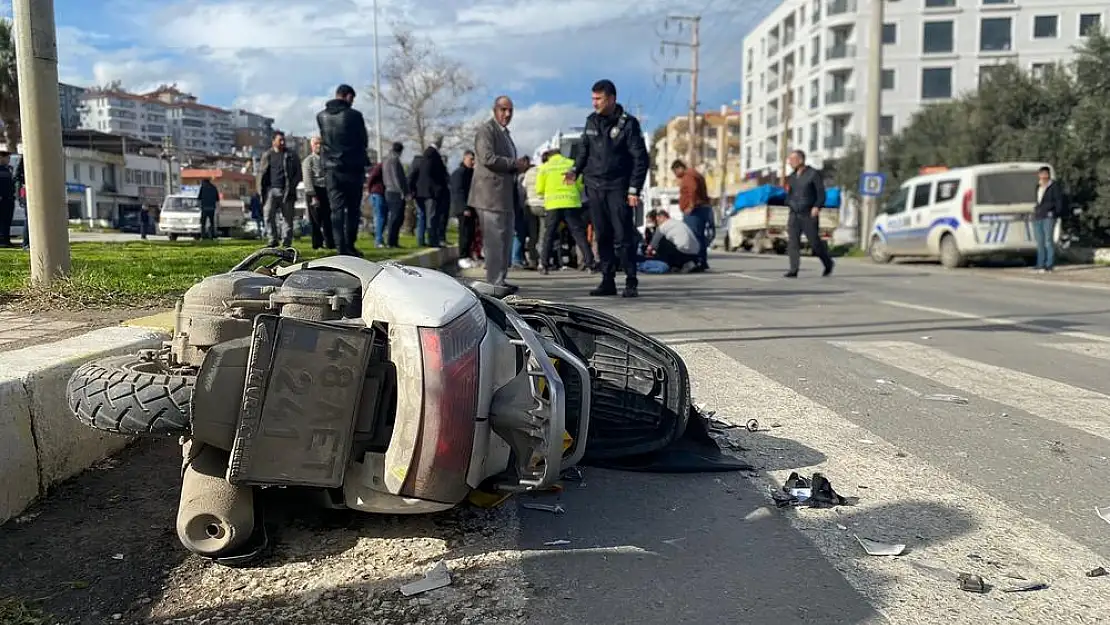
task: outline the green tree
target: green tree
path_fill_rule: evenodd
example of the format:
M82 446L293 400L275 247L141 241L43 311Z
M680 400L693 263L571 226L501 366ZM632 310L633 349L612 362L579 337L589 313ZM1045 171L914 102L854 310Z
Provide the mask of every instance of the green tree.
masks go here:
M9 150L14 152L21 141L21 131L17 65L11 19L0 19L0 123L3 123L5 140Z

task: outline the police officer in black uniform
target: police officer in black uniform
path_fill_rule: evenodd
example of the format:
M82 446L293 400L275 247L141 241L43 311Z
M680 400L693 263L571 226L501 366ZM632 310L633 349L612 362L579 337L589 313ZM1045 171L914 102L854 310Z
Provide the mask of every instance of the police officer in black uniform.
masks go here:
M640 195L648 173L650 159L639 121L616 102L616 86L609 80L600 80L592 86L592 100L595 111L587 118L583 139L575 156L574 167L566 175L567 184L571 183L579 174L583 175L594 228L602 276L601 285L590 292L590 296L612 296L618 293L615 282L618 260L624 268L626 279L622 297L638 297L636 253L638 235L633 217L634 209L640 204Z

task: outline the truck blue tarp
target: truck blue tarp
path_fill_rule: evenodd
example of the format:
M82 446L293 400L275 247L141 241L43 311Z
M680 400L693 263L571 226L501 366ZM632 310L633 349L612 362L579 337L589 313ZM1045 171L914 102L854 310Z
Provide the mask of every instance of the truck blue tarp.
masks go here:
M767 205L780 206L785 204L787 193L785 189L776 185L763 185L737 194L731 214L735 214L741 210ZM839 208L841 204L841 193L840 188L826 188L826 194L824 207L832 209Z

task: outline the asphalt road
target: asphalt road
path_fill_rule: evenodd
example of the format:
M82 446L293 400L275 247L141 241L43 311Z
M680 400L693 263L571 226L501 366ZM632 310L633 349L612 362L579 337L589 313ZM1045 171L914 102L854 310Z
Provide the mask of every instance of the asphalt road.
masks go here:
M1096 516L1095 506L1110 506L1106 477L1110 466L1110 307L1107 290L944 270L934 265L873 265L866 261L842 260L833 277L822 279L817 261L807 258L800 279L784 279L782 257L720 255L711 274L645 276L639 300L604 300L603 308L673 344L690 366L696 399L735 424L756 417L767 431L733 430L746 459L764 470L758 475L665 476L590 470L585 489L569 488L563 496L566 515L554 517L522 508L519 513L521 549L540 549L553 538L572 541L559 556L525 558L521 571L537 591L529 623L575 623L1094 623L1110 604L1110 578L1086 578L1085 571L1110 564L1110 524ZM834 510L780 509L768 504L767 487L779 487L791 471L824 472L841 495L860 498L857 505ZM525 294L594 306L582 278L519 279ZM853 535L909 546L900 559L866 556ZM994 589L984 596L958 590L956 573L979 573ZM1020 593L999 592L1018 581L1008 574L1046 583L1049 589ZM939 395L958 396L968 403L952 403Z
M67 484L22 518L0 529L0 597L41 598L54 623L433 624L672 625L833 623L960 624L1010 623L1059 624L1104 622L1110 599L1110 576L1089 579L1084 572L1110 564L1110 524L1096 516L1095 506L1110 506L1110 362L1110 287L1025 279L1006 272L946 271L934 265L876 265L844 259L831 278L820 278L817 262L805 258L800 279L782 279L784 257L720 254L711 274L643 276L640 300L587 298L592 281L580 274L514 275L525 295L598 306L671 343L689 365L696 400L732 424L758 418L763 431L728 430L758 472L709 475L657 475L586 469L583 486L570 484L558 498L567 512L558 516L521 507L529 498L519 498L491 511L463 508L430 517L317 516L312 505L273 506L274 553L262 567L229 570L186 555L173 534L180 461L175 441L149 441ZM859 501L839 509L777 509L768 496L792 471L825 473L839 493ZM452 586L410 598L400 597L397 586L418 578L437 560L450 565ZM864 555L856 536L908 546L897 559ZM955 575L962 572L980 574L992 588L985 596L958 589ZM1017 576L1048 584L1047 589L1007 594Z

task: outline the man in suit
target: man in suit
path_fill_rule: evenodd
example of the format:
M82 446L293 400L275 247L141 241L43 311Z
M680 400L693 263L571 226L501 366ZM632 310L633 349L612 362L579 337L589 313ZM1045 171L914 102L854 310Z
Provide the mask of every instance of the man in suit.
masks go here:
M1038 172L1039 181L1036 190L1036 202L1033 216L1034 220L1033 225L1037 248L1037 256L1035 270L1042 273L1054 271L1054 251L1055 243L1054 239L1056 219L1065 214L1065 199L1060 183L1052 179L1051 169L1047 167L1041 167Z
M263 211L264 221L269 230L269 247L277 247L279 243L284 247L291 247L293 234L294 209L297 185L301 182L302 171L300 162L296 154L286 149L285 136L282 131L274 131L271 148L260 158L259 186L264 206Z
M517 198L516 175L527 172L528 162L520 158L508 128L513 115L513 102L506 96L500 96L494 101L492 118L478 128L475 138L475 168L468 204L478 211L484 246L486 281L492 285L502 287L508 293L515 293L518 288L506 282L510 261L514 231L513 219Z
M362 253L355 247L361 215L362 196L369 164L368 145L368 133L363 115L352 106L356 96L354 88L342 83L335 91L335 98L327 102L316 118L322 141L321 159L332 216L333 238L340 254L362 257Z

